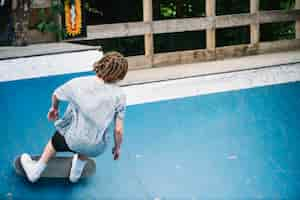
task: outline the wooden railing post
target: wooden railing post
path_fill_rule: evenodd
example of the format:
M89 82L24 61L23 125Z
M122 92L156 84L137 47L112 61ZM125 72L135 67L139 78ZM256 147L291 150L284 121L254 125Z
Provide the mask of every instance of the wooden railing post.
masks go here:
M144 36L144 43L145 55L147 64L151 65L152 67L153 61L153 56L154 52L153 43L153 33L146 33ZM152 22L153 18L153 11L152 0L143 0L143 18L144 22Z
M259 21L255 23L250 25L250 30L251 44L254 45L258 44L260 39ZM250 0L250 13L253 14L257 14L259 11L259 0Z
M296 30L296 39L300 39L300 20L297 20L296 23L295 32ZM296 0L295 5L295 9L300 9L300 0Z
M209 50L214 50L216 47L216 42L215 25L213 28L209 29L206 30L206 48ZM206 16L208 17L215 16L216 14L216 0L206 0Z

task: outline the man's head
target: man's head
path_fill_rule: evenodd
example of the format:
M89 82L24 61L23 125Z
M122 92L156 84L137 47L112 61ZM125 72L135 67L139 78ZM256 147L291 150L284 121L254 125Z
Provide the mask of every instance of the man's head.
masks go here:
M126 58L121 54L117 52L109 52L104 55L100 60L94 63L93 68L93 69L96 73L98 77L102 78L105 82L110 83L114 83L119 81L123 79L127 73L128 69L128 62Z

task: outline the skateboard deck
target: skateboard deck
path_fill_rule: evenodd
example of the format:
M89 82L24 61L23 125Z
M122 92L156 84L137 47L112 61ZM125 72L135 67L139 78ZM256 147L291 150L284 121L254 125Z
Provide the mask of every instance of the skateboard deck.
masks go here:
M68 157L64 156L66 157L55 157L50 160L47 165L47 167L41 175L41 178L68 178L69 176L72 163L72 157ZM83 178L91 176L95 173L96 169L96 165L94 160L90 159L88 159L87 163L84 168L82 173L81 178ZM15 159L14 163L14 167L17 174L21 176L26 176L25 171L24 171L20 161L20 156L19 156ZM34 160L38 160L40 156L32 156L33 161Z

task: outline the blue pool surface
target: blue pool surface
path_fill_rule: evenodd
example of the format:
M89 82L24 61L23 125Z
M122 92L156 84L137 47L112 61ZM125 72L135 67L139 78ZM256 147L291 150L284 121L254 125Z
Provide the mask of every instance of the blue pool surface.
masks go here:
M0 118L0 199L118 199L232 199L299 199L300 183L300 123L299 119L300 107L300 82L228 92L129 106L127 110L126 123L122 153L120 161L113 161L111 153L112 143L104 155L96 158L97 166L96 175L77 184L71 184L65 180L42 180L35 184L28 183L25 179L16 175L12 166L14 158L24 152L28 152L32 154L40 154L47 141L52 135L54 131L54 127L46 118L50 103L51 94L56 87L78 74L68 75L0 83L0 103L1 107Z

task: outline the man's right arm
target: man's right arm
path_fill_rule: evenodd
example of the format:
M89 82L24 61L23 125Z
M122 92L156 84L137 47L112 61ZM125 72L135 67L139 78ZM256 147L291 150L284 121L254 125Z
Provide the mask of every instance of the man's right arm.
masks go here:
M52 103L48 113L48 119L52 121L54 121L58 119L58 111L59 101L55 94L53 94L52 97Z
M115 124L114 135L114 139L115 145L112 152L114 157L114 160L118 160L120 155L120 150L123 137L123 120L118 118L116 118Z

